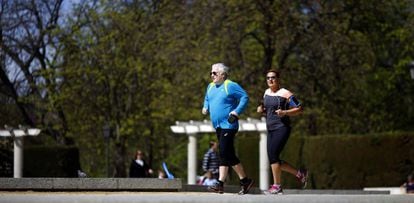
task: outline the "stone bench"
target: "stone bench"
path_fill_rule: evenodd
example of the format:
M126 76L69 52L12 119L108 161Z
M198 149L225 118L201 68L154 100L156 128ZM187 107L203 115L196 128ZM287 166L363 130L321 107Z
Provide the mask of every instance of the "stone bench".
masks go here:
M178 191L182 189L182 183L181 179L168 179L146 178L0 178L0 190L49 190L47 191L56 190L101 190L116 191L123 190L146 191Z

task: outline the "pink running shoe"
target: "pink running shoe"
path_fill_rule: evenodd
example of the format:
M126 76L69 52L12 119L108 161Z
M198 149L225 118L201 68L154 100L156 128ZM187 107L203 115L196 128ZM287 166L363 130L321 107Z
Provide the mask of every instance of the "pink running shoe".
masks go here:
M283 194L283 190L281 186L279 185L271 185L271 187L266 191L264 191L264 194L267 195L272 195L274 194L279 195Z

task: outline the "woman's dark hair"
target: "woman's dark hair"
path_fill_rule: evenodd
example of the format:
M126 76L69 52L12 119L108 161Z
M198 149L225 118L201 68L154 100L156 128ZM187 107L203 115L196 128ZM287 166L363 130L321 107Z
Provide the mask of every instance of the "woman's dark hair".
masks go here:
M144 155L144 154L141 150L137 150L135 154L135 160L138 156L139 155L145 156Z

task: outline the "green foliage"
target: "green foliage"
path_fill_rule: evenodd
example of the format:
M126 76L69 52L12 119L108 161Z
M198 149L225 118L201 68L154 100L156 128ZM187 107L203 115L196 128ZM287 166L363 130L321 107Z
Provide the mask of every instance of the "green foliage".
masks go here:
M19 101L31 106L30 111L40 119L36 123L57 140L61 136L71 138L80 150L82 166L91 176L101 177L106 175L106 142L101 128L108 123L112 129L112 135L109 142L110 176L126 176L130 159L137 148L144 150L153 169L159 168L162 161L166 160L182 179L186 177L186 138L174 136L168 127L178 120L196 120L209 119L200 113L206 87L210 80L209 75L211 63L224 62L231 67L230 78L243 86L250 96L250 104L243 117L258 117L256 106L267 87L264 78L265 71L270 68L282 70L282 86L294 92L306 110L302 115L293 119L294 134L307 135L318 135L405 131L413 130L414 116L413 98L414 84L408 75L407 64L414 60L414 18L412 1L325 1L297 2L250 0L238 1L211 0L175 2L171 1L84 1L74 7L73 14L67 21L49 32L56 56L44 64L45 68L35 74L39 79L36 88L48 93L44 98L29 92L15 101L11 101L8 92L2 88L0 113L5 116L0 118L3 123L13 120L16 124L24 121L19 108L14 106Z
M185 174L186 139L174 139L168 127L176 120L203 119L200 110L206 86L209 81L208 74L211 63L222 61L232 66L231 78L246 88L251 98L251 103L245 115L256 117L255 107L265 88L263 72L272 66L282 69L282 85L293 91L305 107L304 115L293 120L297 134L360 133L393 130L398 126L405 129L412 120L411 107L406 111L388 102L390 98L408 103L413 96L394 94L396 82L404 87L402 91L412 92L412 83L405 77L404 65L412 49L408 45L412 40L407 23L409 18L402 2L394 7L381 6L381 1L372 6L368 3L344 2L324 2L306 14L302 10L306 5L291 3L252 1L241 2L233 1L197 1L192 3L152 2L148 4L122 3L109 7L102 1L102 12L96 12L97 8L87 10L75 23L87 22L67 39L67 60L72 61L63 70L65 84L62 89L63 102L70 110L74 104L78 107L70 117L72 129L83 129L77 135L87 135L77 141L88 150L92 148L104 149L103 141L96 128L108 120L112 126L119 126L119 134L113 140L112 149L122 147L115 159L121 159L139 147L147 151L154 165L158 166L165 155L180 176ZM380 64L390 55L380 55L388 48L408 47L392 57L405 61L391 66L397 68L383 69ZM394 112L401 112L404 116L386 111L390 106ZM394 44L396 37L405 43ZM381 20L386 15L393 16L388 20ZM386 83L387 89L378 88ZM124 158L124 166L130 161ZM390 73L398 77L389 78ZM383 16L373 15L381 12Z

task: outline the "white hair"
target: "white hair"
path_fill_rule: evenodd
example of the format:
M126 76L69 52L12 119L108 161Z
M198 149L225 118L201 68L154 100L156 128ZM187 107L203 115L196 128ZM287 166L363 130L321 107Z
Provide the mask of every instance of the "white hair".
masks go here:
M228 67L222 63L215 63L217 64L213 64L212 67L212 68L216 68L222 72L228 74L229 70L229 67Z

